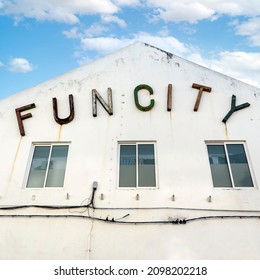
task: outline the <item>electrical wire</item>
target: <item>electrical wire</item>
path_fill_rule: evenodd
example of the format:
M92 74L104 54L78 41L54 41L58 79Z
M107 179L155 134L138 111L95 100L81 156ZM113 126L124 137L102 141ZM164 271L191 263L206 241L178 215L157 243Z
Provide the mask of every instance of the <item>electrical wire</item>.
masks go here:
M186 224L190 222L205 220L222 219L260 219L260 216L240 216L236 215L222 216L202 216L193 218L185 219L164 220L150 221L122 221L120 220L130 215L128 214L126 215L121 218L117 219L111 218L113 219L108 219L108 216L106 219L102 218L88 216L78 215L49 215L43 214L45 215L33 214L9 214L7 215L0 215L0 218L71 218L88 219L111 223L120 224L136 225L153 224L160 224L179 225L183 224L182 225Z
M205 216L195 217L193 218L185 219L186 222L190 222L202 220L206 220L219 219L260 219L260 216L254 215L247 216L235 215L219 215L217 216Z
M120 219L121 219L129 215L129 214L124 216L124 217L117 219L111 218L113 219L108 219L108 216L106 219L95 217L79 215L49 215L43 214L45 215L33 214L13 214L9 215L0 215L0 218L74 218L89 219L106 222L112 223L129 224L166 224L175 223L172 221L120 221Z
M89 209L110 210L159 210L157 209L166 210L207 211L236 212L250 213L254 212L259 214L260 210L249 210L211 209L186 208L170 207L148 207L140 208L142 207L128 208L109 208L95 207L94 199L97 188L93 188L88 204L59 206L51 205L24 205L10 206L0 207L0 210L15 210L27 208L40 208L45 209L58 210L65 209L70 211L72 209L87 208L83 211L74 211L82 214L88 210L88 216L82 215L63 215L31 214L14 214L0 215L0 218L5 218L9 217L16 218L40 218L44 217L51 218L76 218L89 219L106 222L125 224L136 224L134 225L143 224L185 224L191 222L203 220L222 219L260 219L260 216L254 215L248 215L244 216L238 215L227 215L205 216L194 217L194 218L168 220L150 221L121 221L130 215L129 213L125 215L120 218L114 219L116 218L109 219L107 215L106 219L90 216ZM82 203L85 201L84 199Z
M27 208L34 208L51 209L55 210L70 209L88 208L92 208L98 210L176 210L195 211L199 211L220 212L225 212L256 213L260 213L260 210L249 210L227 209L220 209L202 208L198 208L176 207L99 207L93 206L94 204L94 199L91 198L90 202L88 204L72 205L61 205L63 206L55 205L24 205L8 206L0 207L0 210L15 210Z
M26 208L38 208L49 209L58 210L65 209L69 210L70 209L87 208L91 208L95 209L94 200L95 196L96 188L93 188L89 203L84 205L68 205L64 206L46 205L26 205L10 206L0 207L0 210L16 210Z

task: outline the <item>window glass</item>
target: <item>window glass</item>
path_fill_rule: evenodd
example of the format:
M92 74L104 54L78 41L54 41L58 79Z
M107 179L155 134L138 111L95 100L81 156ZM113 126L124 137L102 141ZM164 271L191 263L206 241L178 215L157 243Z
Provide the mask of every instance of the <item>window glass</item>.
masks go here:
M67 159L68 149L68 145L56 145L58 146L53 146L49 165L48 174L46 183L46 187L62 187L64 182L65 171Z
M35 146L33 157L30 169L29 177L27 183L27 188L40 188L44 186L44 184L49 155L50 150L50 146Z
M156 187L155 157L154 152L155 147L153 143L135 143L131 144L120 144L120 155L119 178L119 187Z
M253 184L245 152L244 147L242 144L227 144L227 149L231 168L233 177L234 183L236 187L253 187Z
M119 186L122 187L136 187L136 146L134 145L121 145L120 148L120 157Z
M208 153L213 181L214 187L253 187L253 181L250 172L250 170L246 155L245 148L243 143L232 144L223 142L223 144L207 145Z
M141 187L154 187L156 186L155 173L155 168L154 149L154 145L152 144L139 144L138 147L138 186Z
M207 146L209 158L211 171L213 180L214 187L232 187L231 179L229 174L228 165L225 153L224 145L209 145Z
M31 164L28 178L26 188L33 188L56 187L63 187L65 172L66 165L68 152L68 145L53 145L49 145L41 146L35 146L32 160Z

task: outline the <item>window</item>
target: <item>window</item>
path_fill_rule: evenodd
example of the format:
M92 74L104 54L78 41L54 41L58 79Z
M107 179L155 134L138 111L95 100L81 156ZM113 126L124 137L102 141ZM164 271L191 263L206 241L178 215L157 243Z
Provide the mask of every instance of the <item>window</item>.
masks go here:
M50 144L48 145L35 145L34 148L31 164L28 178L26 188L48 188L63 187L65 172L66 165L68 152L68 145L58 145Z
M249 164L248 163L245 148L243 143L233 143L223 142L225 143L209 144L207 146L210 165L213 181L214 187L226 187L230 188L241 187L253 187L253 181L250 172Z
M128 144L120 144L120 155L119 178L119 187L156 187L156 182L155 159L155 143L130 143Z

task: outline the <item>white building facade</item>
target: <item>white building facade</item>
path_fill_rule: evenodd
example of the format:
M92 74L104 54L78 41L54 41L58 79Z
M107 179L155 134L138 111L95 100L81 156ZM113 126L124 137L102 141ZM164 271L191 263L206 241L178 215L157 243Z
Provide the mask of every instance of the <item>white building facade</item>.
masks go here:
M0 101L1 158L0 170L0 259L210 259L260 259L260 143L258 137L260 129L260 90L234 79L200 66L144 43L137 43L52 80Z

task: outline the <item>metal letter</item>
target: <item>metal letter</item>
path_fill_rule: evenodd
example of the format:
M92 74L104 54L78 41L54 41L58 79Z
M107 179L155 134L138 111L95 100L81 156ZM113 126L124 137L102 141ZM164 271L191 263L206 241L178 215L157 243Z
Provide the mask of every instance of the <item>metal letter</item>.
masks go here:
M153 108L155 103L154 99L151 99L150 104L151 105L145 106L140 105L138 97L138 93L140 89L141 90L144 89L149 91L150 95L153 95L153 89L149 86L145 84L140 84L142 85L138 85L134 90L134 94L135 104L138 109L142 111L149 111Z
M168 84L168 88L167 101L167 111L171 111L172 107L172 84Z
M108 104L106 103L102 97L97 91L96 89L92 89L92 113L95 118L97 115L97 99L98 99L100 103L107 112L109 115L113 115L113 111L112 94L112 89L110 88L107 89L108 100Z
M250 104L248 103L244 103L240 105L236 106L236 96L234 95L232 95L231 105L231 109L230 110L223 119L222 122L226 123L227 121L231 116L234 112L245 108L250 106Z
M70 115L66 118L62 118L64 119L59 118L58 115L57 99L54 96L53 101L53 112L54 118L57 123L61 125L70 123L74 118L75 113L74 112L74 103L73 96L71 93L69 96L69 101Z
M210 92L211 92L211 88L206 86L193 83L192 88L199 89L199 90L196 101L194 108L195 113L197 110L198 112L198 110L200 103L203 92L203 91Z
M21 112L31 109L35 108L36 107L34 103L20 107L15 109L20 133L21 136L25 136L25 132L23 123L22 121L24 120L32 117L32 114L30 113L24 114L26 115L21 115Z

